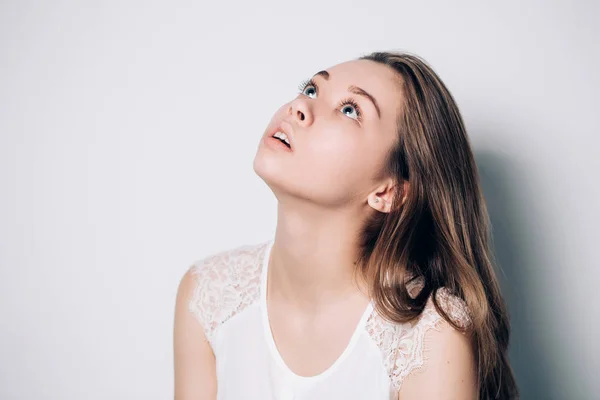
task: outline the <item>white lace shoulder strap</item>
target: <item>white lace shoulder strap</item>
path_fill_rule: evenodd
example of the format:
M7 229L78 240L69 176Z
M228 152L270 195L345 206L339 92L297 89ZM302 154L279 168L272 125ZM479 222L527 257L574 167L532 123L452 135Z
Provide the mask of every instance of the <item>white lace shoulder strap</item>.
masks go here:
M393 395L397 395L404 379L412 372L424 366L424 341L426 332L431 328L438 329L440 324L444 321L442 316L438 313L433 302L431 295L422 313L416 321L399 324L386 320L376 312L372 313L367 323L367 331L379 348L381 352L384 365L388 373L391 382ZM459 327L465 328L469 326L471 321L466 303L458 297L453 295L445 288L440 288L437 292L436 298L440 306Z
M194 262L190 268L195 279L196 285L191 299L188 306L189 311L193 313L202 325L207 339L213 348L215 334L219 326L242 311L258 299L260 290L262 259L268 241L257 244L245 245L213 254Z

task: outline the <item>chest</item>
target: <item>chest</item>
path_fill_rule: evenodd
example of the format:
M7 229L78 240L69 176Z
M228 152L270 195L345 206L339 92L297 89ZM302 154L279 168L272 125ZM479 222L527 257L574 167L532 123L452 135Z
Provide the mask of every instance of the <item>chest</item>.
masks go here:
M341 354L334 354L332 358L324 357L321 371L311 370L303 376L295 372L302 372L291 368L285 362L291 363L289 359L285 360L277 348L275 342L270 340L264 314L257 308L251 308L230 320L219 328L214 345L217 365L218 399L223 400L246 398L251 399L291 399L298 400L341 399L348 400L369 399L378 400L389 399L391 384L379 350L367 334L363 326L353 334ZM312 369L315 365L315 357L308 357L307 365ZM323 336L317 334L315 341L323 343ZM307 349L314 349L314 341L307 345ZM295 340L290 346L295 347L300 343Z
M279 355L287 367L296 374L302 376L314 376L324 372L337 361L348 347L353 337L357 332L364 308L352 307L328 310L309 316L293 312L287 308L273 304L269 308L268 318L271 338Z

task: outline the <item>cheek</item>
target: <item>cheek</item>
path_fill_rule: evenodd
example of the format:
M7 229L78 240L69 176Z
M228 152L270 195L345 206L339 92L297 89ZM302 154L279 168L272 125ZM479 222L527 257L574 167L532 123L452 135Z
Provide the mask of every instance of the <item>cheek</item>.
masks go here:
M315 131L311 136L309 141L310 153L321 158L333 158L337 159L342 158L353 152L360 147L361 138L358 132L352 127L344 127L345 124L333 123L332 124L318 127L315 127Z
M351 129L336 128L324 132L318 137L312 138L307 154L309 158L305 166L312 171L321 175L323 179L340 182L351 182L355 183L370 177L373 173L373 169L377 163L376 158L377 149L364 137L363 132Z

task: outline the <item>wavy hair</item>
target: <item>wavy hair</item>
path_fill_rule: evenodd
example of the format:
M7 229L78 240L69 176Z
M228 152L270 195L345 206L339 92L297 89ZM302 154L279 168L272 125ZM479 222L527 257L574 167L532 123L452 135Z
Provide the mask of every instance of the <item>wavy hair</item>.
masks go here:
M398 88L403 100L397 119L398 140L389 153L384 174L393 177L397 184L392 209L389 213L375 212L368 220L361 233L361 245L359 263L361 270L372 284L371 291L375 306L385 318L397 322L412 321L420 315L432 293L435 307L445 320L457 329L465 331L448 316L436 301L436 291L444 286L467 303L471 315L472 323L466 332L472 340L475 353L479 386L479 398L484 399L511 399L519 397L517 385L507 357L510 328L508 314L494 270L489 216L479 181L479 174L459 109L448 89L429 65L420 57L404 52L375 52L358 58L376 62L390 67L396 72ZM413 278L420 278L423 285L421 291L412 297L407 286ZM407 193L403 193L405 180L409 183ZM404 203L398 202L406 195Z

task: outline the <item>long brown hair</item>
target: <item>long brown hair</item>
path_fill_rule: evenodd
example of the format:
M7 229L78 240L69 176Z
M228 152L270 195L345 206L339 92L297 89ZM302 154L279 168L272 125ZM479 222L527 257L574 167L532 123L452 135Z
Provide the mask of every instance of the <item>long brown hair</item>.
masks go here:
M518 390L507 356L510 329L507 311L494 270L489 216L479 181L478 171L459 109L447 88L430 66L418 56L404 52L375 52L359 58L384 64L397 72L397 88L403 99L397 122L398 142L390 151L385 174L394 178L397 183L392 210L388 213L374 213L362 231L359 263L372 285L372 296L376 307L386 319L398 322L411 321L420 315L432 293L436 310L456 329L463 330L444 311L436 301L436 291L443 286L465 301L470 311L472 322L467 332L472 339L476 358L480 399L512 399L518 397ZM410 296L407 286L411 277L419 277L424 285L418 295ZM403 184L407 180L409 184L407 193L403 193ZM403 205L398 201L407 195Z

